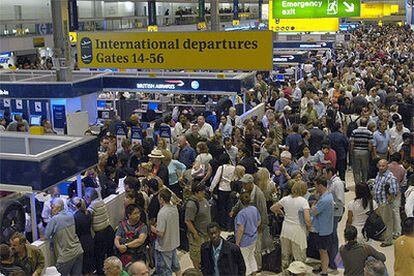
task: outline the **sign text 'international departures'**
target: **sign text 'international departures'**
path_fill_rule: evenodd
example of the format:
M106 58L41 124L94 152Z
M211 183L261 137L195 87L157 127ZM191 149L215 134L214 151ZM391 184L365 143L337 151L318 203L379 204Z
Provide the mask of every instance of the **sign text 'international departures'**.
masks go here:
M360 0L273 0L273 14L274 18L283 19L306 18L335 18L356 17L360 16Z
M268 31L247 31L245 32L199 32L177 33L116 33L110 32L78 33L78 63L80 67L97 68L133 68L156 69L183 69L206 70L272 70L272 33Z

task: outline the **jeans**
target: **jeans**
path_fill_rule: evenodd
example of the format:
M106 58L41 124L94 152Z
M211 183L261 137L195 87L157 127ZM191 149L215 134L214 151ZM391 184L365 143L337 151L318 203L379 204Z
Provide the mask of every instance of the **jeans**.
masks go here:
M155 262L156 274L154 275L163 276L170 276L174 273L172 272L176 272L180 271L180 266L177 254L177 249L170 251L161 251L155 250Z
M341 218L342 217L334 216L334 220L332 238L332 242L329 248L328 247L329 263L329 268L336 270L337 268L335 261L335 259L338 253L339 243L337 230L338 224Z
M103 230L96 232L94 238L94 243L97 273L98 275L102 275L104 274L103 269L104 260L108 257L113 255L114 238L115 236L113 228L109 226Z
M81 254L69 261L64 263L56 263L56 267L59 273L63 276L75 276L82 275L82 270L83 254Z
M217 216L217 222L220 226L221 227L226 230L233 229L234 227L232 226L230 222L231 222L229 215L230 212L232 207L231 204L231 199L230 197L231 191L223 191L219 190L218 192L218 196L217 209L218 207Z
M368 150L364 151L365 150L354 150L353 153L353 172L355 184L359 184L361 182L366 182L368 179L368 172L369 166L370 154Z

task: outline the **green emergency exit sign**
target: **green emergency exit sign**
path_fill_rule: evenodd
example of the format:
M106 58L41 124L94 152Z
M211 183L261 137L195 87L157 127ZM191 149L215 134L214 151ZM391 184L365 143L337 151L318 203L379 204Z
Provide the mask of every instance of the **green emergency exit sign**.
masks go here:
M329 18L356 17L360 16L360 0L273 0L273 17L277 19L311 18Z

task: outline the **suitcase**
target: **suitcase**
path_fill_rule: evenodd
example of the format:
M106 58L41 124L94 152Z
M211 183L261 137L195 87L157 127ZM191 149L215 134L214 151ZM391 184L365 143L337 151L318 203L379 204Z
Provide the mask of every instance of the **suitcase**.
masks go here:
M274 249L270 251L265 251L262 255L262 271L267 271L276 273L280 273L282 271L281 256L281 247L280 242L278 239L274 241L273 246L274 244Z

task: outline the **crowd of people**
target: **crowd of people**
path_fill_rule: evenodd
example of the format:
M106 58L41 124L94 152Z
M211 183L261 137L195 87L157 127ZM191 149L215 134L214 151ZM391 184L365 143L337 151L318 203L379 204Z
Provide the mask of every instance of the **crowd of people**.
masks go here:
M414 275L414 141L413 129L414 95L414 33L409 28L393 26L376 27L370 26L352 30L352 39L334 51L334 57L316 57L306 64L304 79L280 84L269 83L266 73L257 73L256 85L245 100L250 107L265 104L266 111L263 117L240 117L233 106L216 112L217 126L206 121L205 114L184 109L155 123L154 134L160 126L170 126L171 140L144 134L144 140L134 144L127 137L119 141L116 136L117 125L122 125L128 134L130 126L141 124L134 114L126 124L116 118L107 124L100 134L99 162L95 169L88 171L83 179L83 198L78 197L75 183L69 187L69 199L64 200L56 190L42 215L42 237L53 242L57 271L62 275L148 275L151 269L157 275L252 275L269 268L294 275L338 273L338 258L344 266L344 275ZM44 267L43 255L27 244L23 235L16 234L10 238L10 245L1 245L1 274L10 275L21 268L27 275L37 275ZM115 228L111 226L104 198L125 190L125 217ZM383 247L394 246L395 260L392 273L385 265L386 256L372 246L376 240ZM188 251L194 268L181 273L178 250ZM320 259L320 264L313 268L306 264L309 258ZM352 201L346 203L345 194L350 188L355 195ZM347 221L344 233L338 232L338 224L342 219ZM343 235L347 243L339 245L339 235ZM222 231L235 234L224 239Z

